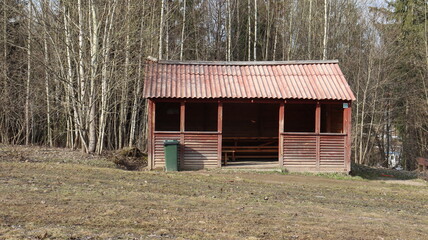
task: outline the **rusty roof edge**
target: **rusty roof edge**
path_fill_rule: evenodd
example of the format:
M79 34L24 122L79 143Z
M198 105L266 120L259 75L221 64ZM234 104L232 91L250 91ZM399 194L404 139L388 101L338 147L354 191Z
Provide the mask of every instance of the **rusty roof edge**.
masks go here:
M336 64L340 62L336 59L337 60L306 60L284 61L189 61L167 60L158 60L148 56L147 60L155 62L161 64L165 64L188 65L236 65L240 66L257 65L288 65L309 64Z

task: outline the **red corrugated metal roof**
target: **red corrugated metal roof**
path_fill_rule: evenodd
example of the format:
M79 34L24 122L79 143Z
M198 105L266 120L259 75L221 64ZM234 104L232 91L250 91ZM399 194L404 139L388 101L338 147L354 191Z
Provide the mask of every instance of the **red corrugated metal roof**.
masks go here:
M146 66L145 82L143 96L147 98L258 98L291 99L338 100L356 100L338 65L338 61L303 61L271 62L194 62L160 61L148 60Z

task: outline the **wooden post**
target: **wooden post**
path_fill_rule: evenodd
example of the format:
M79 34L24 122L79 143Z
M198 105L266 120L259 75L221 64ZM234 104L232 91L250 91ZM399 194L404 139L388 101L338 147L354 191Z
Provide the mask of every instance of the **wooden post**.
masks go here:
M351 102L348 103L348 108L345 108L343 112L344 116L343 117L344 121L343 122L344 126L343 127L346 134L345 147L345 167L347 172L351 171L351 149L352 139L351 135L352 131L352 125L351 121L352 117L351 112L352 114Z
M179 168L182 169L184 168L184 162L185 140L185 101L181 101L180 104L180 143L179 164Z
M319 171L320 167L320 134L321 116L321 106L319 101L318 100L316 104L315 119L315 125L316 143L316 170Z
M154 167L154 135L155 121L154 123L155 115L155 104L152 99L148 99L148 125L148 166L151 171Z
M222 157L222 133L223 123L222 125L223 117L223 103L220 101L218 101L218 115L217 124L218 140L218 144L217 148L218 154L218 159L217 166L220 167L221 167Z
M281 102L279 108L279 130L278 143L279 147L278 151L279 165L281 168L284 167L284 137L282 133L284 132L284 104L285 106L284 102Z

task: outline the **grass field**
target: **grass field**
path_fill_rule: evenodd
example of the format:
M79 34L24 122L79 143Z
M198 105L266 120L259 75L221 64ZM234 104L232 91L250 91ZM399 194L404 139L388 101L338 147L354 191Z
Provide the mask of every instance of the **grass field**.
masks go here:
M139 171L134 172L117 169L112 163L100 157L88 157L78 152L51 149L14 147L0 145L0 239L204 239L428 239L428 185L423 180L414 180L393 182L389 180L366 180L359 178L334 179L327 176L219 171L180 172L172 173Z

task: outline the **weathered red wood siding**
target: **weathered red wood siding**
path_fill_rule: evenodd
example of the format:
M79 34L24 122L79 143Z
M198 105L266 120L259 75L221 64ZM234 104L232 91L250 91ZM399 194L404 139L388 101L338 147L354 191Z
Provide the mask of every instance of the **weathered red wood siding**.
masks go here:
M317 159L316 142L316 136L311 136L300 134L283 134L283 140L284 138L283 146L284 150L283 155L283 163L286 168L290 170L296 170L302 169L302 171L316 170Z
M153 156L153 168L163 168L165 165L164 144L164 140L180 140L180 133L156 133L155 131L154 136L154 144L153 149L154 147ZM179 155L179 163L180 161L180 153ZM179 150L177 151L180 151L180 147Z
M165 140L179 140L180 144L178 156L179 164L179 169L201 169L218 167L219 157L218 147L219 135L218 133L185 133L155 132L154 135L153 168L162 168L165 166L164 143Z
M214 168L218 166L218 155L219 157L218 148L218 133L200 133L196 134L188 133L184 133L184 142L183 165L180 169L195 169Z
M311 134L295 133L297 134L289 133L283 134L283 166L291 171L338 171L343 172L347 171L346 164L346 154L345 150L346 136L345 134Z
M343 171L346 169L345 154L345 141L346 135L320 135L320 156L319 163L320 171Z

